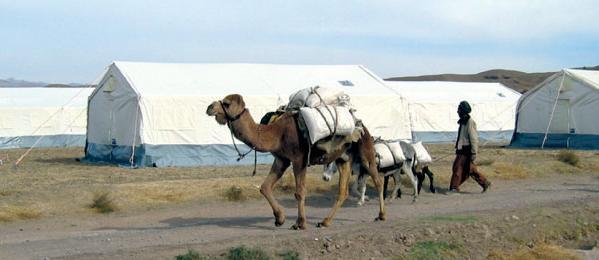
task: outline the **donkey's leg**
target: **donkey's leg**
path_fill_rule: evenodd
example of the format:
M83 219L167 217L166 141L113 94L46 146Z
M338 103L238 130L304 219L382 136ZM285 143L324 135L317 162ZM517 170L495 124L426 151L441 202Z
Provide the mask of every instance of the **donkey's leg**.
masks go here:
M435 193L436 191L433 182L433 178L434 174L430 170L428 166L426 166L423 168L423 172L428 176L430 184L429 189L431 193Z
M306 167L305 162L301 161L302 162L294 162L293 165L294 177L295 175L296 189L295 196L298 203L298 216L296 222L292 227L292 229L301 229L301 230L305 229L305 223L306 219L305 214L305 203L306 189L305 185L306 173Z
M423 172L421 171L417 171L414 169L412 169L418 180L418 185L417 189L419 195L420 192L422 187L422 185L425 179L425 176Z
M413 188L413 202L416 202L418 195L418 181L416 177L415 177L411 166L407 165L407 163L402 166L402 171L407 175L408 175L411 181Z
M399 198L401 197L400 182L400 169L396 169L398 170L393 170L393 172L389 175L393 177L395 186L394 187L393 191L390 197L390 200L394 200L397 196Z
M384 199L383 184L379 175L376 164L375 159L371 160L369 164L366 165L370 166L367 169L377 189L379 197L379 214L377 218L375 218L375 221L384 221L386 218L386 213L384 203Z
M341 207L348 195L348 184L351 173L351 161L343 162L337 163L339 174L339 184L338 197L329 214L324 218L322 222L318 223L318 227L329 227L335 215L337 210Z
M273 163L270 171L268 175L264 181L261 186L260 191L267 200L272 208L275 219L275 226L281 226L285 221L285 216L283 208L280 206L274 197L272 192L275 184L282 176L285 171L290 165L289 161L275 157L275 159Z
M366 190L366 180L367 176L362 172L360 172L357 180L356 181L359 191L360 198L358 202L358 205L362 206L367 198L365 194Z

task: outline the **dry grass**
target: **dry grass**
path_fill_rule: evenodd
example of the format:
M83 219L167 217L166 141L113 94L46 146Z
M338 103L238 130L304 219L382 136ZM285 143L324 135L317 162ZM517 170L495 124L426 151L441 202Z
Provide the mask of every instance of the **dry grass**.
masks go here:
M73 214L89 214L88 206L94 198L90 191L110 191L112 202L119 207L119 211L135 211L170 205L174 203L216 201L229 201L228 190L233 186L240 188L240 198L249 199L262 199L259 188L271 165L258 165L256 177L251 176L252 166L178 168L154 168L130 169L107 165L94 165L77 162L75 158L83 157L82 148L66 148L50 149L33 149L29 156L15 170L10 163L0 166L0 205L33 205L44 215L59 216ZM495 146L481 147L478 160L481 171L492 179L510 179L543 176L549 174L599 174L599 158L596 151L575 151L579 159L578 168L556 160L559 150L526 150L506 149ZM453 145L426 145L435 161L431 166L437 187L446 187L449 182L454 154ZM315 193L336 193L338 177L330 182L322 181L322 166L308 167L306 182L308 196ZM275 187L275 193L289 195L295 193L295 180L290 168ZM21 149L3 150L11 158L18 158L25 150ZM20 219L3 217L11 221ZM412 192L408 184L406 192Z
M105 192L101 193L97 193L95 194L92 202L89 206L91 208L95 210L100 213L109 213L113 212L117 210L117 208L111 197L109 192Z
M10 205L0 206L0 222L8 222L16 220L22 220L39 218L42 214L40 210L32 207L26 207Z
M489 255L487 259L501 260L531 260L535 259L558 260L576 260L581 258L571 251L560 246L555 245L543 244L545 243L534 246L533 248L524 247L519 250L515 252L492 251Z

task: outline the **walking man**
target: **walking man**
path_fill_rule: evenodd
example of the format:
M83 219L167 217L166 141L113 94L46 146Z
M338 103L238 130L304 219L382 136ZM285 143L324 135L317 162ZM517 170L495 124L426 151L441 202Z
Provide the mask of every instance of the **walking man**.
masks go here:
M450 192L455 193L459 192L459 186L465 182L471 176L482 188L483 193L487 191L491 185L491 182L487 180L483 174L479 172L475 164L476 157L478 150L478 135L476 127L476 122L470 117L471 107L467 101L460 101L457 112L460 118L458 122L459 126L458 135L455 146L456 152L456 157L454 161L452 169L453 171L450 186Z

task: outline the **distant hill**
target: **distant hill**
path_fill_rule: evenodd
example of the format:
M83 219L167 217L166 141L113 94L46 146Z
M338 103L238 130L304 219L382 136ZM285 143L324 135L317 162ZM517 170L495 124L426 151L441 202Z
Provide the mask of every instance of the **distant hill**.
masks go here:
M8 79L0 79L0 88L9 88L42 87L65 88L73 88L88 87L88 86L77 83L61 84L53 84L55 83L50 84L43 82L34 82L10 78Z
M551 72L529 73L513 70L495 69L473 74L450 74L430 75L418 76L398 77L394 77L386 79L392 81L446 81L469 82L498 82L521 93L524 93L543 81L556 72ZM595 66L593 67L581 67L576 69L599 70L599 66Z
M7 79L0 79L0 87L43 87L47 85L47 83L39 82L32 82L23 80L19 80L11 78Z

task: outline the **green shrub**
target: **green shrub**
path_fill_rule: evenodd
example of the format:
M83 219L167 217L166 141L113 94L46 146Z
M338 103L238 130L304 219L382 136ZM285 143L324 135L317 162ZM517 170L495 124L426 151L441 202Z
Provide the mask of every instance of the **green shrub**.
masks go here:
M89 206L90 208L95 209L99 212L102 213L109 213L115 211L117 209L113 201L110 197L110 196L109 192L105 192L103 193L99 193L95 194L92 202Z
M225 191L225 197L230 201L243 201L247 200L247 196L244 193L242 188L238 186L231 186L230 188Z
M291 250L290 250L278 254L278 256L282 258L284 260L299 260L300 258L299 253L295 251Z
M559 152L558 156L558 160L571 165L574 166L578 166L580 159L577 154L571 151L567 150L563 150Z
M232 260L269 260L270 258L262 249L258 248L248 248L244 246L240 246L240 247L231 248L227 257L227 259Z
M208 260L208 257L204 256L197 252L193 250L188 250L188 252L187 253L183 255L179 255L174 258L177 260Z

